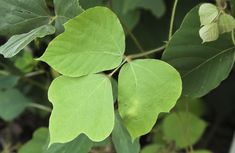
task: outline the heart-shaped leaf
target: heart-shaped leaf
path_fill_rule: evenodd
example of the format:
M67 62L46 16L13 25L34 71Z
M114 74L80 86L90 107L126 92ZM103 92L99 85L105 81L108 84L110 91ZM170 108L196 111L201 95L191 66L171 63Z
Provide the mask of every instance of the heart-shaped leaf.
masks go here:
M123 56L125 48L125 36L121 25L116 15L112 11L107 8L103 7L95 7L85 11L78 16L72 19L65 24L65 32L60 35L53 40L49 45L43 56L39 59L46 62L52 67L59 72L67 76L76 77L99 72L112 69L116 67L121 63Z
M146 60L136 60L124 65L121 70L119 76L118 93L119 111L124 123L128 130L133 140L138 137L147 133L151 130L155 123L158 115L162 112L169 112L171 108L175 105L177 100L181 94L181 79L179 73L172 67L168 64L164 62L159 60L148 59Z
M93 74L91 75L85 76L77 78L73 78L62 76L55 79L52 83L49 89L48 96L49 94L49 99L53 104L53 109L52 114L50 118L49 131L50 129L50 144L55 143L64 143L72 140L82 133L86 134L91 140L96 141L101 141L110 135L113 129L114 125L114 112L113 103L112 88L110 80L106 76L99 74Z

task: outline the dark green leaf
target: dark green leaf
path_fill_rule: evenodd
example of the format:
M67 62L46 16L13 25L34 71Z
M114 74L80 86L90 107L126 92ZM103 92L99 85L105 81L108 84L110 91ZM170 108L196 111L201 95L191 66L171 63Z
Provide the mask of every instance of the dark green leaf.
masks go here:
M133 142L132 141L131 137L124 125L123 126L122 120L119 115L117 111L116 113L115 126L113 131L112 134L112 140L113 142L117 153L139 153L140 149L139 139L138 141L138 139Z
M6 89L14 87L17 83L19 79L19 77L12 75L1 75L0 73L0 91L2 89Z
M14 119L23 112L28 105L30 101L23 95L17 90L15 89L9 89L5 91L0 91L0 117L7 121L10 121Z
M234 59L234 46L231 39L231 35L224 34L216 41L202 44L202 41L199 35L200 23L198 12L198 5L188 13L183 22L179 30L174 34L167 47L163 55L163 59L175 67L181 74L183 81L183 93L185 96L196 97L200 97L206 94L210 91L218 86L223 80L227 78L232 68Z
M56 19L56 27L59 32L62 32L63 30L63 24L69 20L69 19L73 18L83 12L83 10L80 6L79 4L79 0L54 0L55 13L57 18Z
M29 32L24 34L16 35L12 36L5 44L0 47L0 54L1 54L6 58L10 58L14 56L18 53L32 41L37 38L41 38L47 35L53 34L55 32L55 28L51 25L44 25Z
M11 35L25 33L48 23L50 19L49 11L44 0L0 0L0 35Z

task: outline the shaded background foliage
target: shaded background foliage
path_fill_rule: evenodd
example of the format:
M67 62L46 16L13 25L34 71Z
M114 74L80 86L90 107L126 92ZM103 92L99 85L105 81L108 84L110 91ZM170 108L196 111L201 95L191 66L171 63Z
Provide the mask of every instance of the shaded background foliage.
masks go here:
M235 76L234 68L228 78L217 88L202 98L203 102L203 106L195 109L205 110L202 114L201 118L205 120L208 125L204 133L199 142L198 141L194 148L206 148L213 151L215 153L227 153L231 143L235 126L235 121L234 117L235 113L235 96L233 92L235 91L235 84L234 82ZM42 39L37 39L33 42L22 52L12 59L5 59L0 55L0 70L4 70L6 71L17 80L16 88L17 88L32 102L51 107L47 97L47 89L54 77L59 75L44 63L34 61L31 57L39 57L45 50L49 41L55 36L48 36ZM49 114L34 107L38 106L33 106L27 108L22 114L12 121L8 122L9 121L0 120L0 138L1 146L0 150L4 150L10 152L18 149L20 145L31 139L34 131L40 127L48 125ZM155 16L151 11L141 8L140 9L140 14L139 19L132 31L133 33L139 41L144 50L149 50L157 47L163 44L163 41L167 41L169 25L173 3L173 0L165 0L165 10L160 16ZM175 19L174 30L178 29L186 13L199 3L206 2L210 2L214 3L214 1L204 0L180 0L178 4ZM156 141L156 136L161 134L152 132L140 138L141 148ZM127 35L126 46L127 54L139 52L139 49L134 43L130 35ZM106 143L103 145L97 145L100 147L95 147L95 151L112 152ZM6 36L0 36L0 43L1 45L5 43L8 37ZM47 2L50 9L53 10L53 3L49 0ZM0 86L7 82L7 80L0 78ZM36 71L36 75L28 76L26 75ZM159 58L162 54L158 53L155 58ZM11 98L19 99L19 97L15 96ZM28 52L33 55L26 56Z

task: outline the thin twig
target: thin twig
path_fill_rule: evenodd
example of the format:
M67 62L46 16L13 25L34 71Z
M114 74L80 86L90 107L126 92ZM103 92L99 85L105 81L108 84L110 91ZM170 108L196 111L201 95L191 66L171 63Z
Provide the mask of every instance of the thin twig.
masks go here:
M49 112L53 111L52 110L52 109L46 106L36 103L31 103L27 106L34 108L35 108Z
M158 52L159 52L165 49L166 46L164 45L155 49L144 52L145 53L134 54L127 56L129 59L133 59L145 56Z
M128 58L126 57L124 57L124 59L120 65L109 74L107 75L110 77L112 77L113 74L118 71L120 67L124 64L126 63L124 62L128 61Z
M173 7L172 12L170 23L170 26L168 40L172 39L171 38L173 33L173 29L175 16L176 9L178 2L178 0L175 0Z

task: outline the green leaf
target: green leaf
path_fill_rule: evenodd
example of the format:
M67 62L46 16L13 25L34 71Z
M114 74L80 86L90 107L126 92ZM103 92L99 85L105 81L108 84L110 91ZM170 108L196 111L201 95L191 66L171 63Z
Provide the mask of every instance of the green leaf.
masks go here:
M1 91L0 89L0 117L5 120L8 121L10 121L14 119L20 115L25 109L28 105L30 101L23 95L17 90L15 89L9 89L5 91Z
M88 153L93 144L85 135L81 135L74 140L70 142L63 144L54 144L49 148L48 149L49 137L49 132L47 128L40 128L36 130L33 135L33 138L25 144L19 149L19 153L63 153Z
M166 8L165 4L163 0L125 0L125 3L123 7L124 7L124 12L127 13L128 11L133 10L139 8L143 8L151 11L153 14L154 15L158 18L163 16L166 10Z
M222 33L231 32L235 27L235 20L231 15L223 13L223 14L220 15L218 23L219 28L219 32Z
M1 54L6 58L10 58L14 56L18 53L32 41L37 38L41 38L47 35L53 34L55 31L54 27L50 25L44 25L29 32L24 34L16 35L12 36L5 44L0 47L0 54Z
M158 115L162 112L169 112L171 108L175 105L177 100L180 96L181 92L181 81L180 76L176 70L172 67L163 61L150 59L144 60L136 60L124 65L121 70L119 76L118 95L120 116L122 117L124 124L127 128L133 140L138 137L147 133L151 130L155 123Z
M69 20L69 19L73 18L83 12L83 10L80 6L79 4L79 0L54 0L55 13L57 18L56 19L56 26L60 33L61 32L63 31L63 24Z
M196 143L201 137L207 125L205 122L196 116L190 113L186 112L180 112L176 113L172 113L164 119L163 124L163 130L165 137L165 139L175 141L176 145L181 148L184 148L190 145L192 145Z
M61 144L57 143L58 144L53 144L49 149L44 152L47 153L88 153L90 151L93 144L93 142L86 136L82 134L83 135L78 136L77 138L70 142ZM33 151L32 153L34 153Z
M87 9L91 8L92 7L101 6L105 6L107 2L104 0L79 0L79 2L82 7L82 8Z
M32 140L29 141L25 144L19 149L19 153L44 153L44 151L45 151L47 147L46 145L48 141L49 137L48 136L49 132L47 128L40 128L38 129L34 132Z
M106 76L99 74L94 74L90 75L77 78L73 78L62 76L55 79L52 83L49 89L48 95L50 100L53 104L54 108L51 115L50 120L49 128L50 132L50 144L55 143L64 143L72 140L82 133L86 134L91 140L96 141L101 141L108 137L113 129L114 125L114 110L113 103L112 88L110 80Z
M131 137L127 130L123 124L119 114L116 112L115 126L113 131L112 134L112 140L115 147L116 152L119 153L139 153L140 151L140 147L139 140L136 140L132 143Z
M112 6L113 10L118 16L123 24L129 29L127 30L132 30L137 24L139 22L140 16L140 11L138 10L130 10L127 12L124 11L124 7L126 0L113 0L112 2Z
M17 83L19 79L19 77L12 75L1 75L0 73L0 90L4 89L8 89L14 87Z
M31 72L33 69L36 63L35 63L32 53L29 51L25 51L22 56L16 58L14 65L23 72L26 73Z
M226 79L232 69L234 57L234 46L231 39L231 35L225 34L221 35L219 39L216 41L202 44L202 42L198 32L200 28L200 22L198 14L198 5L188 13L185 18L180 28L173 36L168 44L166 49L163 55L163 59L176 68L181 74L183 82L183 96L189 96L195 98L200 97L206 94L210 91L215 88L225 79Z
M162 148L162 146L158 144L150 144L152 145L148 145L143 148L140 153L161 153L159 152Z
M44 0L34 0L36 1L28 0L0 0L0 15L1 13L0 20L0 35L11 35L25 33L48 23L50 19L49 11Z
M214 41L218 39L219 37L219 31L218 24L216 23L211 23L209 24L204 26L199 30L199 34L201 38L203 41L203 43L208 42Z
M209 3L206 3L202 4L199 8L199 13L201 25L207 25L213 22L219 14L219 10L218 9L215 5Z
M40 60L47 62L49 65L62 74L69 76L76 77L99 72L112 69L116 67L121 63L125 48L125 36L123 30L119 21L115 14L107 8L103 7L96 7L87 10L75 18L68 21L65 25L65 32L60 35L51 42L43 55Z
M178 111L184 111L188 109L189 112L197 116L201 116L205 115L206 111L206 107L205 102L201 99L196 99L186 98L182 98L177 102L177 106L176 104L175 109Z

